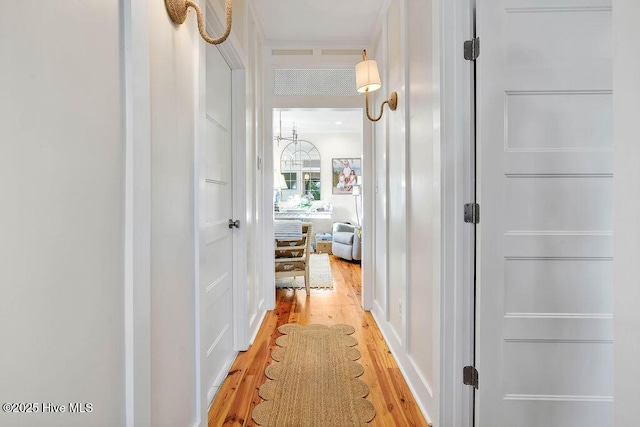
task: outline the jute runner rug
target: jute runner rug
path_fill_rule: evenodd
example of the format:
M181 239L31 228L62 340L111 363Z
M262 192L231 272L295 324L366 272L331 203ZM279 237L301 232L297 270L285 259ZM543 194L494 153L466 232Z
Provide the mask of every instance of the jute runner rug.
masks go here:
M354 360L360 359L360 351L353 347L357 344L356 338L349 336L356 330L350 325L335 325L330 327L323 325L315 325L303 326L295 324L279 326L278 331L284 334L275 341L278 347L273 350L271 356L277 362L267 367L264 374L270 379L259 389L259 394L265 401L256 406L251 416L258 425L277 427L344 427L365 425L375 417L375 410L372 404L365 399L369 391L368 386L362 381L356 378L364 373L363 367Z

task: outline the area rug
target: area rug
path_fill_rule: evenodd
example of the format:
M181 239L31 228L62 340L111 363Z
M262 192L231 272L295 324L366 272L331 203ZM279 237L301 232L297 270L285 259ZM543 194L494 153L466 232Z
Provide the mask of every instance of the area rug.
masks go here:
M364 368L354 360L360 359L360 352L354 347L358 341L349 335L355 331L354 327L345 324L331 326L286 324L279 327L278 331L285 334L276 340L277 347L273 349L271 356L276 363L269 365L265 371L268 381L258 389L260 397L265 400L254 408L252 418L258 425L274 427L296 426L315 427L337 427L360 426L372 420L375 415L375 409L371 403L365 399L369 392L368 386L357 378L364 373Z
M310 282L310 288L333 288L333 281L330 262L328 254L322 253L324 254L310 254L309 266ZM299 276L295 277L276 278L276 287L287 288L305 289L304 276Z

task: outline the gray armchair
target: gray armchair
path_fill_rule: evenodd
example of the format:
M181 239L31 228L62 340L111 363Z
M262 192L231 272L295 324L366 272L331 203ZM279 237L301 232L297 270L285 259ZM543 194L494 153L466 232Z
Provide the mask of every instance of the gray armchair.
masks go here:
M333 223L332 250L333 255L340 257L347 260L361 260L361 232L359 227L346 223Z

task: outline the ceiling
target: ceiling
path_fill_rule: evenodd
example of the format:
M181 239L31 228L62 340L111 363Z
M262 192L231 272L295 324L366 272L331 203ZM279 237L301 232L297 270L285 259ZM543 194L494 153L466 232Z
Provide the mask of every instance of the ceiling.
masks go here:
M379 29L381 12L389 0L258 0L253 2L256 16L263 30L266 41L274 45L288 45L292 47L325 44L326 48L350 45L357 46L367 45ZM291 137L294 121L300 139L304 138L306 134L329 133L362 133L363 126L362 117L362 109L284 109L274 110L273 119L274 137L280 133L280 113L282 118L282 137Z
M293 124L295 123L299 138L304 139L305 135L321 133L362 133L363 125L362 121L363 114L362 109L331 109L327 108L315 109L286 109L274 110L273 115L273 133L275 137L279 134L280 118L280 113L282 118L282 137L291 137Z
M327 41L360 44L371 40L379 23L379 15L387 0L258 0L253 2L258 20L262 26L266 41L311 42L323 42Z

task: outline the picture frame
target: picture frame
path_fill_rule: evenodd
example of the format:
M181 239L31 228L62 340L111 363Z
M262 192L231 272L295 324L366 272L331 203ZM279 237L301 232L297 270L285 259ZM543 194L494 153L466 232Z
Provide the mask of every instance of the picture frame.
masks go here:
M332 195L351 195L353 191L353 186L362 184L360 183L362 174L361 169L361 158L332 158Z

